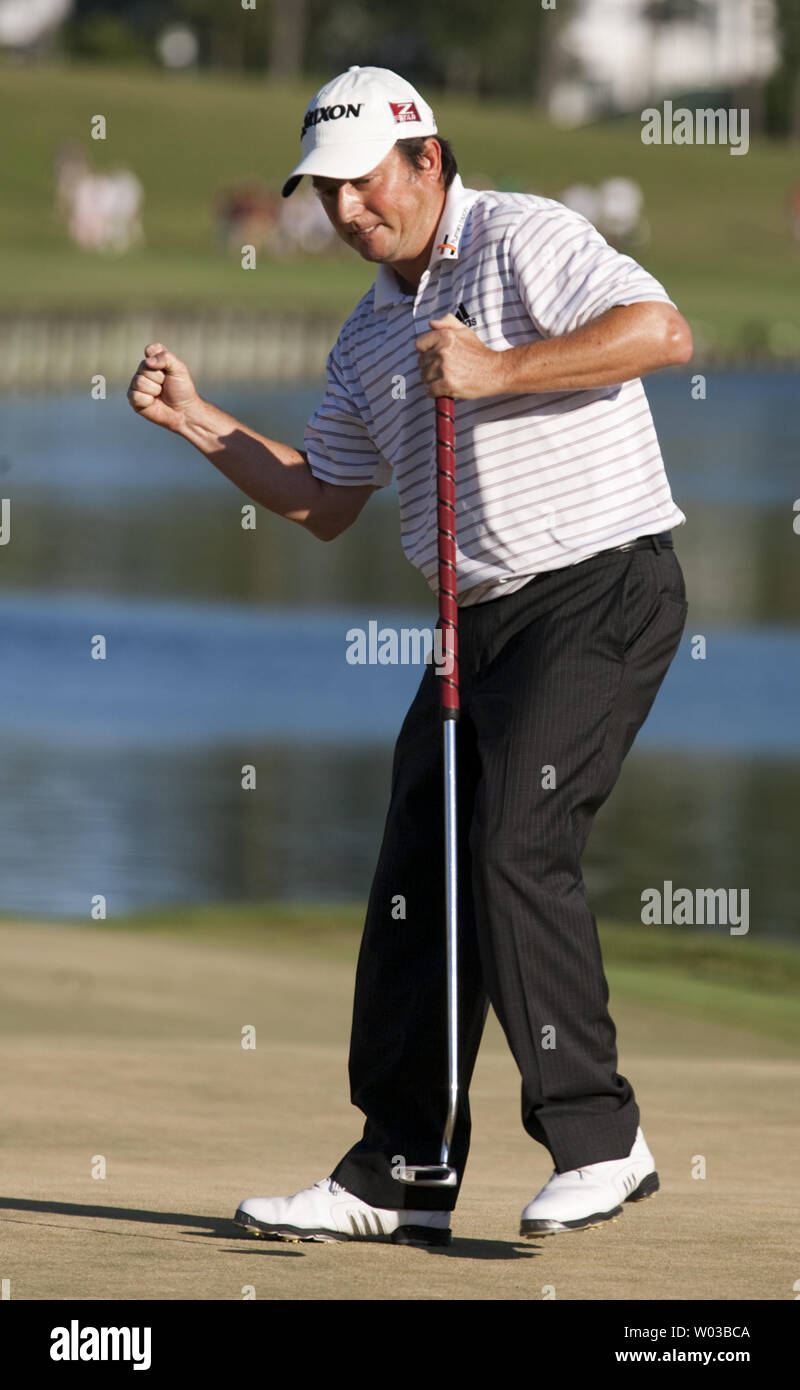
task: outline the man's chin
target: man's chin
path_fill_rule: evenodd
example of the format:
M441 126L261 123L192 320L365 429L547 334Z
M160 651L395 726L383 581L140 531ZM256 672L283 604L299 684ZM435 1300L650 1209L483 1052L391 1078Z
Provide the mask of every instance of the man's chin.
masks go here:
M392 259L392 248L385 238L379 236L366 239L357 236L352 239L351 244L361 257L370 262L382 262Z

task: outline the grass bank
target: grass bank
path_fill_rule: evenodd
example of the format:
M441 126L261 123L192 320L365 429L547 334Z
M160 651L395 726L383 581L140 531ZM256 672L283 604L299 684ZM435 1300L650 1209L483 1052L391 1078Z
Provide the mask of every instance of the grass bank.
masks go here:
M349 254L281 261L260 257L256 270L246 271L214 246L212 197L224 185L253 176L277 187L296 159L300 118L312 87L261 80L114 68L95 65L0 65L0 115L5 129L15 131L3 154L6 195L0 204L0 295L6 311L103 313L136 308L272 311L344 316L372 280L372 268ZM440 128L454 143L464 178L557 197L567 185L623 174L635 178L643 189L650 240L635 253L663 283L693 325L701 345L724 355L793 355L800 351L796 281L800 252L791 244L786 199L798 180L796 147L754 140L746 156L733 157L725 146L644 146L639 120L618 121L576 131L555 130L520 104L470 103L434 95ZM71 247L54 212L52 159L64 140L81 142L100 170L128 165L145 185L145 246L121 258L103 258ZM89 139L91 117L106 116L107 138Z
M718 930L698 931L676 927L651 927L603 921L598 925L612 998L636 1002L682 1017L727 1025L791 1043L800 1043L800 951L784 944L731 936ZM96 925L96 931L138 933L146 937L166 936L202 945L307 954L318 960L356 961L363 920L363 906L290 903L245 904L171 908L132 915Z

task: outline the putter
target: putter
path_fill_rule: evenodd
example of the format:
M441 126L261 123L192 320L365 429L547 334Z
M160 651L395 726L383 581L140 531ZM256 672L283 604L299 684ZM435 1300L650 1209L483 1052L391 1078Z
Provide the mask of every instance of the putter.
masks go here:
M457 575L456 566L455 459L454 399L440 396L436 401L437 502L438 548L439 627L442 633L442 664L437 671L440 682L440 702L444 740L445 874L449 1099L438 1165L408 1165L394 1169L393 1174L399 1181L418 1186L457 1186L458 1177L449 1160L458 1104L458 967L457 944L458 905L457 893L456 728L459 712Z

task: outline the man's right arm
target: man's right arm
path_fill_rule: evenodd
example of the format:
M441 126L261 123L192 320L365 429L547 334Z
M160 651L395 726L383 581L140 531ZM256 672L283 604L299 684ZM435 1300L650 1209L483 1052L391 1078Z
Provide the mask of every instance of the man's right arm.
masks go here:
M314 476L305 454L288 445L264 437L199 396L186 366L160 343L149 344L128 388L128 399L133 409L145 418L187 439L248 497L269 510L303 526L319 539L333 540L356 519L375 487L368 485L347 487L329 483Z

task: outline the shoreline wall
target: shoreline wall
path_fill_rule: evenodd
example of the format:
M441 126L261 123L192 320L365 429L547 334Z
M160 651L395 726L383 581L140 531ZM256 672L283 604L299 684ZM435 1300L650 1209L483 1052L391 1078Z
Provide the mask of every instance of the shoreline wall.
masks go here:
M109 390L125 389L148 342L162 341L187 363L202 392L203 383L267 384L324 381L326 358L338 335L342 320L304 316L230 313L141 310L117 315L33 314L0 316L0 393L91 389L92 377L102 373ZM781 370L800 370L800 357L777 355L758 342L734 352L716 352L700 343L687 370L701 370L712 366Z
M0 316L0 393L90 388L93 375L103 374L109 389L126 388L148 342L162 341L186 363L202 391L202 381L246 383L293 383L324 379L326 359L342 323L299 316L256 315L143 311L116 316L39 315Z

